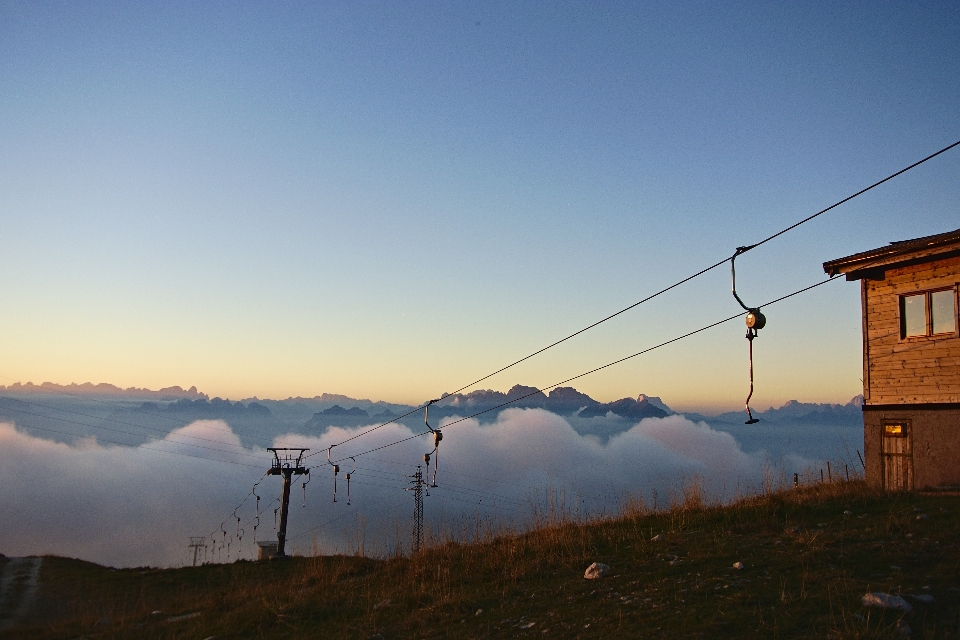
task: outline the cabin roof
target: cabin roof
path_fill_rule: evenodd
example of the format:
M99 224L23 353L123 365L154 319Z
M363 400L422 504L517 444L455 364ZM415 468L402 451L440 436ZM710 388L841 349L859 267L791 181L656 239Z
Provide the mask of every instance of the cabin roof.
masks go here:
M914 239L892 242L888 245L823 263L824 271L829 275L846 274L846 280L856 280L879 273L891 268L909 263L921 262L953 255L960 255L960 229L948 232Z

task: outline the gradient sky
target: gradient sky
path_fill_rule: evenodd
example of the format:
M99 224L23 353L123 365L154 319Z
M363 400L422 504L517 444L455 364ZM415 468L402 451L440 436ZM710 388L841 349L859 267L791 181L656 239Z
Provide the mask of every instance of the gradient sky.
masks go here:
M960 139L960 3L842 3L254 3L0 2L0 382L99 382L155 388L177 384L232 399L334 393L413 403L450 391L641 298ZM738 281L745 301L756 305L825 278L820 263L885 243L960 228L960 149L956 149L738 260ZM789 400L844 402L861 390L858 284L836 282L767 310L768 324L757 341L757 408ZM504 390L516 383L544 386L737 312L723 267L480 386ZM647 392L680 409L736 408L746 395L746 343L739 320L574 384L602 401Z

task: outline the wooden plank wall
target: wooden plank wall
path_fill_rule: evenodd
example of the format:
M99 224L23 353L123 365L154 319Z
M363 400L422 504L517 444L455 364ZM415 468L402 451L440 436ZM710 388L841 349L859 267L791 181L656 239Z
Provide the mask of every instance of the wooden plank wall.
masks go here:
M884 281L870 280L864 282L863 303L865 318L866 342L864 353L865 363L865 399L867 404L960 403L960 335L955 331L953 335L900 339L899 295L933 289L955 286L960 282L960 256L929 263L888 270Z

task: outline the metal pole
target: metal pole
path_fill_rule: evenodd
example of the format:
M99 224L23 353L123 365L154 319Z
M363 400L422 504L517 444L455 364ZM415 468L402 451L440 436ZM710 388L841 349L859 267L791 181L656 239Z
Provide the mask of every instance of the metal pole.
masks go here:
M280 512L280 523L278 533L278 541L277 556L285 556L285 542L291 479L294 469L287 468L282 470L283 480L283 485Z
M413 553L417 553L422 549L423 533L423 490L424 482L421 469L419 464L414 475L408 477L412 478L412 487L406 489L413 491L415 502L413 540Z
M305 448L268 448L274 455L274 462L267 475L282 475L283 481L282 494L280 508L280 519L277 538L278 542L277 547L276 557L285 557L285 547L286 531L289 509L289 502L291 479L294 474L298 475L309 474L309 469L300 466L304 452L310 450Z
M206 551L205 537L190 537L190 541L189 548L192 548L194 552L193 561L193 566L196 566L198 557L199 549L202 545Z
M423 538L423 497L422 492L423 482L420 469L418 468L416 475L415 504L415 552L419 552L422 548Z

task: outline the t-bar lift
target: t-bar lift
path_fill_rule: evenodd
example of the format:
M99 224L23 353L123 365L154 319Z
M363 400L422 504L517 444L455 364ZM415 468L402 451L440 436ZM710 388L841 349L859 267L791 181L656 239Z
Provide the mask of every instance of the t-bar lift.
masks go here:
M277 557L285 557L285 543L291 482L292 475L304 475L309 473L309 469L301 466L304 452L310 450L306 448L268 448L274 455L274 461L267 475L279 475L283 477L283 485L280 512L280 519L278 535Z
M750 250L757 245L738 247L730 260L731 266L732 294L736 300L747 313L745 319L747 330L746 338L749 344L749 368L750 388L745 403L748 419L745 424L754 424L759 422L759 418L754 418L749 405L754 389L753 350L753 341L758 335L758 331L765 326L766 319L758 307L747 307L736 292L736 280L735 263L736 257Z

